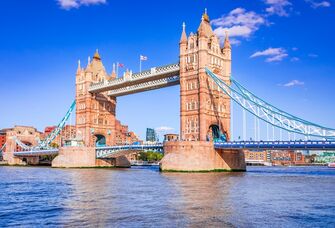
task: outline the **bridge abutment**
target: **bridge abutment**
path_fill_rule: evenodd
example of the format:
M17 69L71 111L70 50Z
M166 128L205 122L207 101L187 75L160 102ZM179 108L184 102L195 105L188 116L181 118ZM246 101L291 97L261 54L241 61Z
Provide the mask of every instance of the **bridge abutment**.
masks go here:
M58 156L52 161L52 167L65 168L71 168L94 167L130 167L130 163L126 157L122 156L116 158L110 159L96 159L96 151L94 147L60 147Z
M170 141L164 143L164 157L161 161L160 167L161 171L192 172L215 171L246 171L246 167L243 150L224 150L220 149L218 150L214 148L213 142L199 141Z

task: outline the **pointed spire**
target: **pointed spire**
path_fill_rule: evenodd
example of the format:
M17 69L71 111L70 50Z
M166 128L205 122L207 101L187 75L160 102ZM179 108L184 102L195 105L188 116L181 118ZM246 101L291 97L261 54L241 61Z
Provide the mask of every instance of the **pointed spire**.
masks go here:
M205 8L205 10L202 16L202 20L203 20L209 23L210 21L209 17L207 13L207 8Z
M112 72L115 73L116 72L115 68L116 70L116 66L114 62L113 64L113 68Z
M111 76L111 78L114 78L112 79L116 78L116 69L115 71L116 67L115 63L113 63L113 68Z
M183 23L182 26L182 33L180 41L180 43L187 43L187 37L185 29L186 26L184 21Z
M86 69L86 71L91 71L91 59L89 55L88 58L88 63Z
M224 48L229 48L230 50L231 47L229 39L228 31L226 29L225 33L226 35L224 43Z
M79 59L78 62L77 73L80 73L81 69L81 64Z
M202 15L201 21L200 25L198 29L198 35L201 37L205 37L205 36L209 37L214 34L210 24L210 20L208 15L207 13L207 9L205 9L205 11Z
M101 60L101 58L99 54L98 49L96 49L96 51L94 55L93 59L100 60Z

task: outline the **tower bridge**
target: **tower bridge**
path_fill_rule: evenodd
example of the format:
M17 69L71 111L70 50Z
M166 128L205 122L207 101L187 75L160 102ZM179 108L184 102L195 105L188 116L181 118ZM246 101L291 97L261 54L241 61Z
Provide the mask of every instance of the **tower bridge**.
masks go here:
M208 15L204 13L197 32L186 36L186 29L184 23L179 44L179 63L155 67L138 73L126 72L123 77L117 78L114 70L110 76L104 68L100 55L97 51L84 69L79 62L76 74L76 97L68 112L57 127L46 139L33 142L29 147L22 144L23 137L14 132L8 140L4 155L10 164L19 164L23 158L35 158L42 155L57 155L51 166L60 167L125 166L127 151L151 150L164 151L164 157L161 162L161 169L179 171L230 170L245 170L245 163L243 150L248 149L284 150L288 149L325 150L335 150L335 130L301 119L266 102L252 93L231 77L231 46L227 34L222 46L219 38L213 33ZM149 145L120 145L123 129L116 117L117 97L175 85L180 85L180 141L167 141L163 144ZM275 140L276 139L262 141L258 135L258 141L247 141L244 134L243 140L233 141L231 133L233 125L232 102L238 104L243 111L243 129L245 133L245 113L249 113L255 117L255 123L261 121L275 129L293 134L299 134L305 136L306 140ZM76 138L81 141L83 145L66 145L56 149L50 147L50 143L59 135L75 108L76 117ZM23 151L15 151L15 145L21 145ZM316 137L316 140L307 140L309 137Z

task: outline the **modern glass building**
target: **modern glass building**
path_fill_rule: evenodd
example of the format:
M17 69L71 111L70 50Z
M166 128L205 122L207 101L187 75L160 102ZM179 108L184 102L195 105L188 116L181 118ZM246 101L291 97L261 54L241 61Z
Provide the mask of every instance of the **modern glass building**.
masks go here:
M147 128L146 131L146 141L150 142L154 142L158 141L157 135L154 129L150 128Z

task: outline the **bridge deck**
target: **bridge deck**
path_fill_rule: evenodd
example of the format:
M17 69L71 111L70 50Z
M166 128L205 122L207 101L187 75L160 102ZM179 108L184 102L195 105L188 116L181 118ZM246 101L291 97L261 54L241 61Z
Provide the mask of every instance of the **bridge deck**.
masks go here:
M14 156L21 157L39 156L48 155L57 155L59 150L60 149L52 149L48 150L36 150L26 151L22 151L14 152Z
M238 141L232 142L215 142L213 146L217 149L239 149L262 150L331 150L335 151L335 141ZM157 144L149 145L145 144L141 145L124 145L116 146L96 147L96 154L97 158L106 158L123 151L153 150L163 152L163 143L159 143ZM51 150L46 150L24 151L14 152L14 156L22 157L35 156L50 155L54 155L58 154L58 149L49 149Z
M220 149L249 149L272 150L326 150L335 150L335 141L238 141L234 142L221 142L214 143L215 148Z
M179 75L179 64L171 64L165 66L150 68L152 69L144 71L137 73L131 74L125 77L119 78L109 81L105 81L93 84L89 87L89 92L94 93L104 92L109 91L115 91L115 94L116 95L110 94L117 97L116 91L124 90L130 87L134 93L137 90L133 90L139 85L142 85L141 91L140 89L139 92L169 86L171 85L171 83L167 83L169 78L171 79L174 78L174 84L175 86L177 77L173 77ZM148 85L146 89L143 89L144 85ZM150 84L155 84L155 86L150 86ZM178 81L179 83L179 76Z
M158 89L171 86L177 85L181 82L179 76L171 76L173 77L159 79L157 80L151 81L133 85L131 86L124 87L109 91L107 95L115 97L138 93L146 91Z

